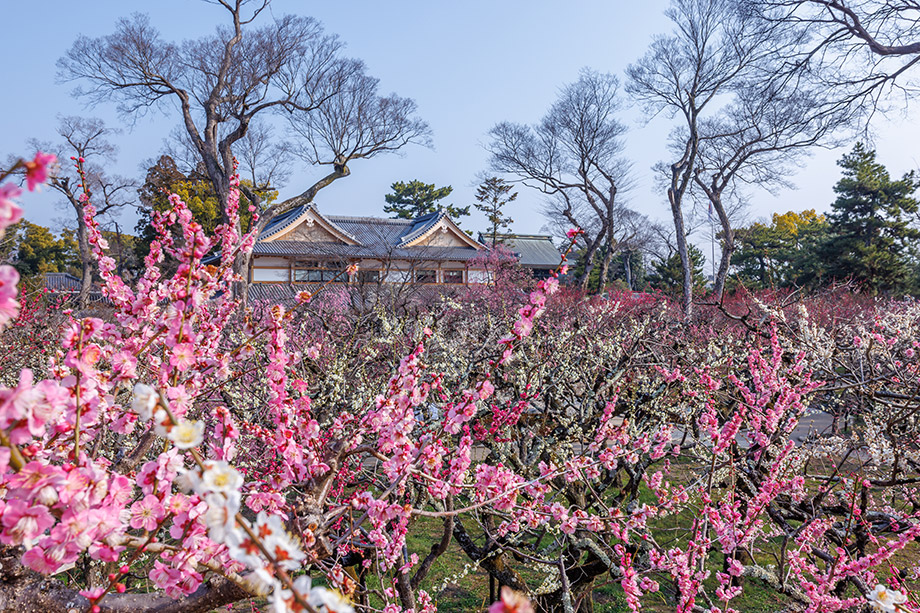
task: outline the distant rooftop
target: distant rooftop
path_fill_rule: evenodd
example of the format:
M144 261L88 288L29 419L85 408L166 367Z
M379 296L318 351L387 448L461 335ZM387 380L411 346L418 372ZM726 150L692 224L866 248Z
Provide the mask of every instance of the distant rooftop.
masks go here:
M560 264L561 254L552 242L552 237L548 235L516 234L497 234L498 241L506 246L518 255L520 264L525 267L530 268L547 269L554 268ZM482 231L479 235L479 241L488 244L492 237Z
M66 292L75 291L79 292L82 286L82 280L68 273L44 273L44 285L48 290L58 292L62 291Z

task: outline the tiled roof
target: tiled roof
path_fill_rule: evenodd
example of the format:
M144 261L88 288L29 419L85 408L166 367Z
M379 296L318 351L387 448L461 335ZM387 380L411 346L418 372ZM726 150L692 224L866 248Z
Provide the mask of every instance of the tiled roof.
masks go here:
M400 237L399 245L403 246L409 243L424 234L438 223L446 214L442 211L419 217L413 220L413 224L409 232Z
M248 291L248 297L250 301L269 300L273 302L277 302L294 301L297 294L301 291L310 291L308 285L304 284L285 284L263 283L254 283L249 286ZM312 291L316 291L314 287Z
M306 209L315 207L312 203L304 206L296 207L287 212L272 219L266 227L261 231L260 236L267 236L275 233L293 224L296 220Z
M457 247L437 247L427 246L400 248L387 243L379 242L362 245L348 245L340 243L275 240L268 242L257 242L253 249L253 255L264 256L298 256L340 258L392 259L409 260L467 261L482 255L481 251L469 248Z
M363 245L381 244L390 245L395 245L399 244L401 237L411 231L415 220L403 219L386 219L371 217L330 216L325 218L353 236Z
M75 276L68 273L45 273L44 278L44 287L51 291L80 291L82 284L81 280Z
M260 233L260 238L269 237L297 224L303 215L309 210L315 211L316 216L329 223L335 230L339 232L347 238L359 243L361 242L347 230L338 226L335 222L330 220L319 212L314 203L299 206L273 219Z
M331 215L322 215L313 203L293 209L272 220L260 234L260 238L276 236L297 224L307 210L311 210L343 234L360 245L377 250L378 255L381 248L404 247L436 226L447 214L441 210L412 219L387 219L383 218Z
M498 236L500 242L518 255L520 264L525 267L534 268L553 268L559 265L561 260L561 255L554 245L550 236L542 235L529 235L503 234ZM481 232L479 238L480 242L487 242L491 238Z
M43 277L43 283L45 288L50 291L60 294L69 294L68 299L74 298L80 291L82 287L82 283L81 279L68 273L45 273ZM90 302L110 302L104 296L97 285L93 283L89 296Z

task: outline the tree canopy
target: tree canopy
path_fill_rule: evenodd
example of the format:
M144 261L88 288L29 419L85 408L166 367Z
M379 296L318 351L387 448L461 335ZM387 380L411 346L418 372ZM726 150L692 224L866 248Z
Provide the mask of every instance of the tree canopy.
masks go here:
M396 181L391 186L392 193L385 195L386 205L383 210L395 218L411 219L438 211L443 210L456 221L458 217L469 215L470 206L462 207L456 207L452 204L444 205L439 202L449 196L453 190L452 186L438 187L434 184L427 184L417 180L406 182Z
M838 163L843 170L843 176L834 188L837 198L828 217L830 236L821 248L822 258L827 264L827 273L831 278L855 280L869 293L908 291L910 284L913 241L920 237L920 231L912 227L910 217L918 213L918 202L914 195L920 186L920 178L912 171L903 175L899 180L892 179L884 165L876 161L876 152L858 143L851 153L844 156Z
M516 200L519 192L511 192L513 186L500 177L493 176L484 180L479 186L476 193L474 207L485 215L489 224L488 234L490 243L493 245L500 241L499 234L513 223L513 219L503 213L503 208L508 204Z

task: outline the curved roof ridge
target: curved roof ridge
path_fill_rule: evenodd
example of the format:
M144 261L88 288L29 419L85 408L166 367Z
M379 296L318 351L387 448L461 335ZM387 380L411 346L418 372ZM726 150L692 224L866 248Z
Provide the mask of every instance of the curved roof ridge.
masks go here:
M443 218L447 216L445 210L440 210L435 213L430 213L424 216L421 216L415 219L415 225L411 231L400 238L399 246L404 246L410 242L417 239L425 234L433 228Z
M315 214L316 218L320 220L342 236L348 241L352 241L356 244L362 244L359 240L349 232L342 228L322 214L314 202L296 207L272 220L259 234L258 240L262 240L274 236L300 224L307 215L311 211Z

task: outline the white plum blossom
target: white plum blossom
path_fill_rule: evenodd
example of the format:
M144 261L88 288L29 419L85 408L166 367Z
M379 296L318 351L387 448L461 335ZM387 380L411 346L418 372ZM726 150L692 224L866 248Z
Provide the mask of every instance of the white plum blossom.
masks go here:
M223 541L227 546L231 557L255 570L268 566L270 562L263 557L261 550L263 548L278 566L288 571L298 570L306 556L299 546L299 542L286 531L280 517L260 511L251 531L258 535L258 544L251 539L244 530L234 527L225 531Z
M239 491L243 484L243 478L241 474L227 462L221 461L209 461L204 464L205 469L196 488L200 493L213 492L225 494L230 494Z
M244 564L250 568L256 570L264 568L267 563L261 555L258 548L254 542L250 539L246 533L239 529L234 529L227 532L224 539L224 543L228 548L228 552L231 558Z
M204 498L208 508L204 516L204 520L209 530L208 535L210 539L218 543L224 542L228 534L235 529L235 518L240 506L240 498L238 493L226 495L211 493Z
M262 544L278 565L286 570L292 571L300 568L302 560L306 557L298 543L285 529L279 516L267 514L263 511L258 514L256 529L259 535L265 535Z
M337 591L318 586L310 590L308 603L322 613L354 613L354 609L349 600Z
M907 602L907 597L899 591L891 589L883 585L879 584L866 596L870 604L875 610L892 613L906 610L897 605Z
M204 423L200 421L193 421L182 419L173 426L168 433L168 437L178 449L184 450L193 448L198 446L203 442L204 428Z
M131 408L139 417L140 421L149 421L153 416L153 412L159 401L159 397L156 390L152 387L142 383L137 383L134 388Z
M200 473L197 469L185 470L183 469L179 471L174 483L182 492L187 493L195 492L196 493L201 493L204 491L200 489L201 477Z

